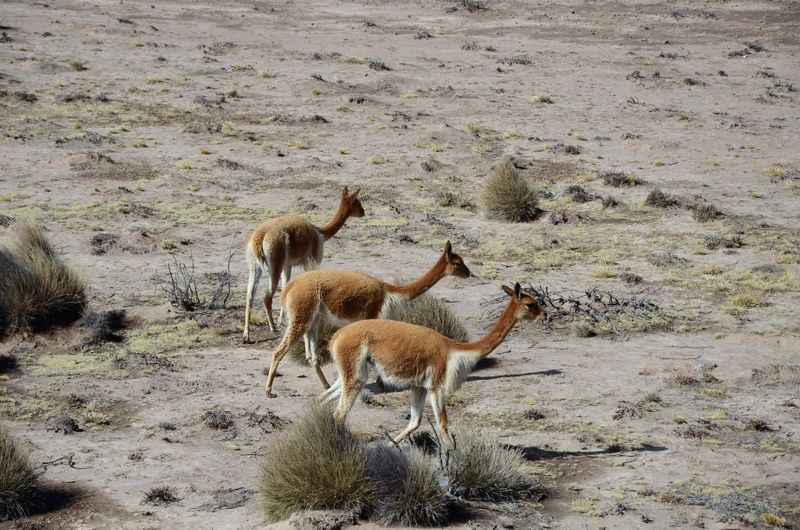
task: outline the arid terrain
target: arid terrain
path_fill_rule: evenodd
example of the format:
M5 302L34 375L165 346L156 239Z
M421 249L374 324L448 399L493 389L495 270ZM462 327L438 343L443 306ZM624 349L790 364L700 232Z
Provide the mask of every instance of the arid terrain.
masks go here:
M0 344L0 353L16 355L19 365L1 376L0 412L39 466L57 504L2 528L253 528L266 526L256 480L264 449L322 389L310 368L284 360L270 401L264 395L264 371L279 337L269 332L260 302L256 304L253 344L242 344L247 236L260 222L280 214L297 213L320 225L331 217L344 185L360 189L366 217L351 220L326 246L323 266L360 270L386 279L418 277L434 263L447 239L476 275L471 279L446 278L431 290L461 316L474 339L489 330L498 313L499 284L517 281L550 292L558 308L546 322L523 323L448 402L449 421L469 423L524 451L529 469L548 491L543 502L476 506L452 527L585 528L759 528L800 525L800 92L800 4L791 1L523 2L508 0L381 3L341 1L2 1L0 8L0 242L12 233L14 219L33 219L88 283L93 311L125 310L126 328L116 342L89 342L79 326L43 334L14 334ZM539 193L540 217L526 224L487 220L482 201L485 179L505 155ZM378 439L407 425L409 393L371 388L372 394L354 407L347 422L359 436ZM225 276L230 254L232 296L224 309L185 311L171 305L158 283L176 263L193 264L202 296L208 298ZM146 491L169 486L179 500L155 505L145 502ZM212 429L206 412L228 412L233 425ZM64 417L73 418L80 430L65 435Z

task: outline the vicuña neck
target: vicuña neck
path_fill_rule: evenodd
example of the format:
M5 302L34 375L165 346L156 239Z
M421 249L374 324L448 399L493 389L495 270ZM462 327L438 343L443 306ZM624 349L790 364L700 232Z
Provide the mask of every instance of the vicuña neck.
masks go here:
M488 355L501 344L513 328L516 323L515 310L516 312L516 306L512 300L505 309L496 323L488 333L484 337L477 341L470 343L460 343L456 349L463 352L468 352L475 355L476 359L482 358Z
M323 235L325 241L327 241L336 235L337 232L342 228L349 216L349 209L343 200L339 206L332 220L323 226L319 228L319 232Z
M386 284L386 290L391 293L398 295L408 300L412 300L417 297L423 294L427 291L445 276L446 259L443 254L433 267L421 278L411 283L404 285L396 285Z

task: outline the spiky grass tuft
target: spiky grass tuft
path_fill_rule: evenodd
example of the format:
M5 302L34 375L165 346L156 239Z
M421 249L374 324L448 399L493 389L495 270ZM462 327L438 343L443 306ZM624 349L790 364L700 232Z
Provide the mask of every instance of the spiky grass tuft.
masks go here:
M502 446L490 435L462 426L456 426L450 429L455 441L455 448L449 452L447 463L447 473L464 492L463 496L468 499L492 501L509 501L527 498L533 486L529 476L523 472L524 459L520 451Z
M294 512L312 509L331 509L352 511L360 514L373 504L375 489L367 474L367 455L364 446L345 426L338 423L328 409L314 402L305 414L286 431L272 438L263 461L259 480L265 514L268 519L274 521L285 519Z
M23 222L15 224L16 240L10 247L0 246L0 334L7 330L44 330L52 326L70 323L79 319L83 313L87 302L85 281L74 270L67 266L46 238L42 229L38 225Z
M29 507L34 503L39 492L39 475L32 466L27 455L20 447L4 426L0 425L0 521L25 516Z
M426 293L406 303L402 313L398 320L408 323L430 328L449 338L461 342L469 342L468 332L462 321L444 301Z
M398 447L382 445L374 445L368 449L368 466L370 478L376 485L378 494L375 509L375 516L383 524L399 524L403 526L437 526L446 523L452 500L440 484L440 475L432 458L424 453L421 449L413 446Z
M527 182L520 174L509 157L504 157L497 165L487 180L483 193L483 202L487 218L511 222L527 222L535 219L542 213L538 207L538 200L535 192Z

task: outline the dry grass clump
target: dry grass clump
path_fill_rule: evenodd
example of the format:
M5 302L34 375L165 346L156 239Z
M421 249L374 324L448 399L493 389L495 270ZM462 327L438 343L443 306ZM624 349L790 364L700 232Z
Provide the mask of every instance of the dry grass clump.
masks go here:
M9 433L4 426L0 425L0 521L25 516L29 507L34 503L39 492L39 475L34 469L29 460L27 455Z
M164 505L173 503L179 500L173 487L166 486L162 486L153 488L146 492L142 502L147 504L156 505Z
M586 191L582 186L578 185L573 185L565 189L564 193L569 196L573 202L580 203L584 203L593 201L599 197Z
M660 208L669 208L677 205L679 200L657 188L655 188L649 192L645 200L645 205Z
M101 344L107 342L120 342L124 339L119 333L127 326L125 310L113 310L102 312L98 312L90 309L85 311L81 319L80 324L84 336L81 342L82 346L89 346Z
M618 277L621 281L627 285L633 286L638 284L642 282L643 278L637 274L628 272L622 272Z
M768 432L773 430L765 420L758 418L749 418L744 421L742 425L743 429L748 430L752 430L762 432Z
M483 202L487 218L511 222L526 222L536 219L541 212L538 207L538 200L535 192L520 174L509 157L504 157L498 164L488 178L483 193Z
M724 310L728 313L734 315L740 314L747 309L762 307L766 303L763 292L752 288L747 287L742 290L730 298L725 305Z
M693 386L699 384L699 380L695 377L685 374L676 374L668 379L668 383L675 386Z
M375 487L367 475L367 456L365 448L347 428L336 421L330 411L315 403L307 411L290 429L273 437L270 441L261 468L259 481L266 518L273 521L281 520L300 510L319 509L344 510L360 513L371 506L374 500Z
M658 252L647 257L647 260L654 265L660 267L664 267L680 265L687 263L687 260L671 251L667 251L665 252Z
M762 170L765 176L769 177L770 181L774 183L790 180L800 180L800 168L790 168L780 165L774 165Z
M529 497L532 487L530 477L523 472L525 461L520 451L503 447L490 435L461 426L456 426L450 430L455 442L455 448L449 451L445 471L457 487L463 490L463 497L467 499L494 501L511 501Z
M15 227L16 240L10 247L0 246L0 334L7 330L28 330L40 331L56 325L71 323L80 318L86 306L86 285L83 279L72 269L67 266L45 236L40 226L30 223L17 223Z
M376 445L368 449L368 474L377 486L378 500L375 507L375 517L383 524L399 524L405 526L438 526L447 522L448 514L452 500L440 484L440 476L432 459L420 449L414 446L398 447L382 445Z
M607 171L600 174L600 178L604 181L605 184L615 187L629 187L644 184L644 181L639 178L635 173L629 172L627 173L619 171Z
M461 342L469 342L469 334L462 321L444 301L426 293L406 303L402 313L398 320L408 323L430 328L449 338Z
M739 235L726 236L724 235L708 234L704 236L704 242L707 249L714 250L721 248L730 249L743 247L744 243L742 239Z
M593 326L590 322L583 320L573 322L570 326L572 332L576 337L585 338L593 337L597 334Z
M226 430L234 425L234 418L232 413L228 411L216 409L208 410L203 414L202 419L207 427L217 430Z
M447 191L434 194L434 198L437 205L443 207L453 207L453 206L471 211L476 210L476 205L473 199L463 194Z
M691 206L688 207L692 212L694 219L699 222L706 222L723 217L725 215L715 206L708 203Z
M482 0L457 0L457 2L460 6L466 10L471 13L488 10L489 7L488 3Z

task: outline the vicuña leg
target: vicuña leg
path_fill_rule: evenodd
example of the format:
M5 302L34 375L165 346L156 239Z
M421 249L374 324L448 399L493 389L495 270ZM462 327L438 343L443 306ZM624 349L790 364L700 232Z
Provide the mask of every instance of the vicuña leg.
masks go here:
M255 257L251 257L248 261L248 267L249 271L246 298L245 318L243 336L243 342L248 343L250 342L249 332L251 311L253 298L257 289L262 270Z
M310 323L304 337L306 358L317 374L325 389L328 389L330 386L319 364L318 349L318 338L320 323L320 319L319 317Z
M407 436L418 428L421 423L425 402L427 395L427 390L421 387L417 387L412 390L410 421L406 429L394 438L395 443L399 443Z
M450 446L451 442L448 430L447 421L447 417L444 391L442 390L437 392L435 391L430 392L430 399L434 414L434 417L439 427L442 444L446 447Z
M285 290L286 285L289 281L291 273L291 267L288 263L284 265L281 275L281 291ZM278 326L282 325L283 321L284 313L284 307L281 305L279 308Z
M270 329L274 334L278 331L273 319L272 310L272 301L278 286L279 280L285 261L285 253L280 249L275 249L273 256L271 256L269 272L269 282L264 300L265 308Z
M293 319L290 323L287 329L286 334L273 353L270 368L265 387L266 396L269 398L276 396L272 393L272 387L278 366L283 358L305 332L305 324L299 319Z
M331 403L340 397L341 390L342 386L342 378L337 378L331 386L325 391L320 395L319 400L321 404L326 405Z

